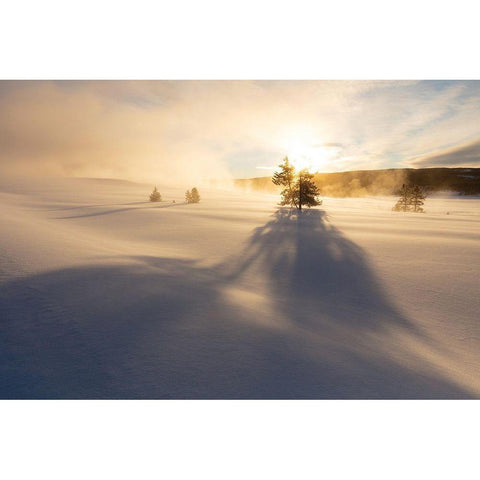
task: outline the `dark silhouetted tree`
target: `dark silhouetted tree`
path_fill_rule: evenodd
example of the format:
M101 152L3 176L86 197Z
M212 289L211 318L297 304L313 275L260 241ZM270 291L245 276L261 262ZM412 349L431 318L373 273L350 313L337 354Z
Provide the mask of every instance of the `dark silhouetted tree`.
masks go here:
M413 212L420 213L424 213L423 205L426 198L426 194L425 189L417 185L414 185L411 190L411 204Z
M403 184L399 192L400 197L397 202L393 208L394 211L407 211L411 209L411 191L412 191L411 187L405 184Z
M314 175L310 173L305 169L296 174L294 166L290 164L288 157L285 157L283 163L279 165L280 171L274 173L272 180L274 184L284 187L281 193L281 200L280 205L287 205L301 210L303 206L311 207L323 204L318 198L320 192L317 186L313 181Z
M196 187L193 187L191 191L191 202L194 203L199 203L200 201L200 196L198 191Z
M426 193L424 188L417 185L409 185L403 184L401 189L399 193L400 197L397 202L393 208L394 211L411 211L417 213L423 213L424 211L423 207L425 198L426 198Z
M300 211L303 206L311 207L321 205L322 201L317 197L321 194L317 186L313 181L314 175L310 173L307 169L304 169L299 172L298 177L296 181L294 186L295 196L297 200L297 207Z
M280 171L274 173L272 180L273 183L278 186L284 187L280 194L282 198L280 204L285 205L293 206L297 207L296 196L294 192L295 176L295 170L294 166L290 164L288 157L285 157L282 163L279 165Z
M155 185L153 192L151 193L149 198L151 202L157 202L161 201L161 195L157 189L157 188Z

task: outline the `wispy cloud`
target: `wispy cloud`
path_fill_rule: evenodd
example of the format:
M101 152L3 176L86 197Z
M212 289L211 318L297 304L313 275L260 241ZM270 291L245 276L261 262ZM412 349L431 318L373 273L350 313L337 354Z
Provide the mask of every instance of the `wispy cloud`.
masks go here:
M210 176L250 176L277 165L292 148L305 147L324 159L323 171L414 166L452 162L475 162L476 149L472 145L480 136L480 81L274 81L192 81L140 82L136 81L70 82L0 82L0 171L33 171L74 175L96 175L172 181L187 176L194 179Z
M418 167L480 167L480 140L475 140L475 141L460 145L436 151L430 154L414 158L410 162L411 165Z

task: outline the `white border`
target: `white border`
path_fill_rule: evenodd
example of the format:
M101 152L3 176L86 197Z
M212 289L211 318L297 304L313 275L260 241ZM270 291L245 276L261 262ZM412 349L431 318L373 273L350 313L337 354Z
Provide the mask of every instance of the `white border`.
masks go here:
M83 479L88 478L188 478L229 479L356 478L375 479L478 478L478 444L476 440L480 426L478 402L466 401L272 401L87 401L44 401L40 402L3 402L1 411L2 431L1 442L3 478Z
M82 1L14 1L2 2L0 37L0 77L4 79L146 79L425 79L480 79L476 2L459 0L454 3L433 1L313 1L279 2L257 0L240 2L212 1ZM479 403L475 401L427 401L207 402L158 401L18 402L0 402L2 478L71 478L218 478L227 479L329 478L407 479L414 478L478 478Z
M464 0L450 2L407 0L396 2L380 0L344 0L283 2L267 0L246 0L239 2L216 0L134 1L86 0L79 2L56 0L9 0L2 3L0 37L1 52L0 77L14 79L290 79L467 79L480 78L480 68L478 60L478 25L477 2Z

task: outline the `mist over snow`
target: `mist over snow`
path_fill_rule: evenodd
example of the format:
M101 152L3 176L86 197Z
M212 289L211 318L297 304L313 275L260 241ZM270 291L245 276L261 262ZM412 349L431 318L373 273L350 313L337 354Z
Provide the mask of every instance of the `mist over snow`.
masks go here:
M231 176L226 165L189 131L187 126L190 113L179 106L172 111L169 102L164 103L162 94L163 84L154 84L145 89L142 82L48 82L0 82L0 142L2 146L0 157L0 170L3 174L18 175L51 175L118 178L170 185L208 184L212 180L220 182L228 181Z

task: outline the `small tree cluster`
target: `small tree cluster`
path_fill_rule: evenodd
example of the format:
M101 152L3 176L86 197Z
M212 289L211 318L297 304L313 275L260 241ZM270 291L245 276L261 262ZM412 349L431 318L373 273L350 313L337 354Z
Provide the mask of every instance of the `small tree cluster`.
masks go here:
M198 191L197 188L193 187L191 191L189 190L187 190L185 194L185 198L187 203L199 203L200 201L200 196Z
M310 173L306 168L296 174L294 166L290 164L288 157L285 157L283 163L279 165L280 171L274 173L272 181L275 185L284 187L281 193L281 200L280 205L287 205L301 210L303 205L309 207L321 205L322 201L317 197L321 194L313 179L314 175Z
M160 202L162 198L161 195L156 186L155 186L153 191L150 195L149 198L151 202Z
M393 208L394 211L409 211L419 213L424 213L423 205L427 195L425 189L417 185L409 185L403 184L401 188L399 193L400 197L397 202Z

